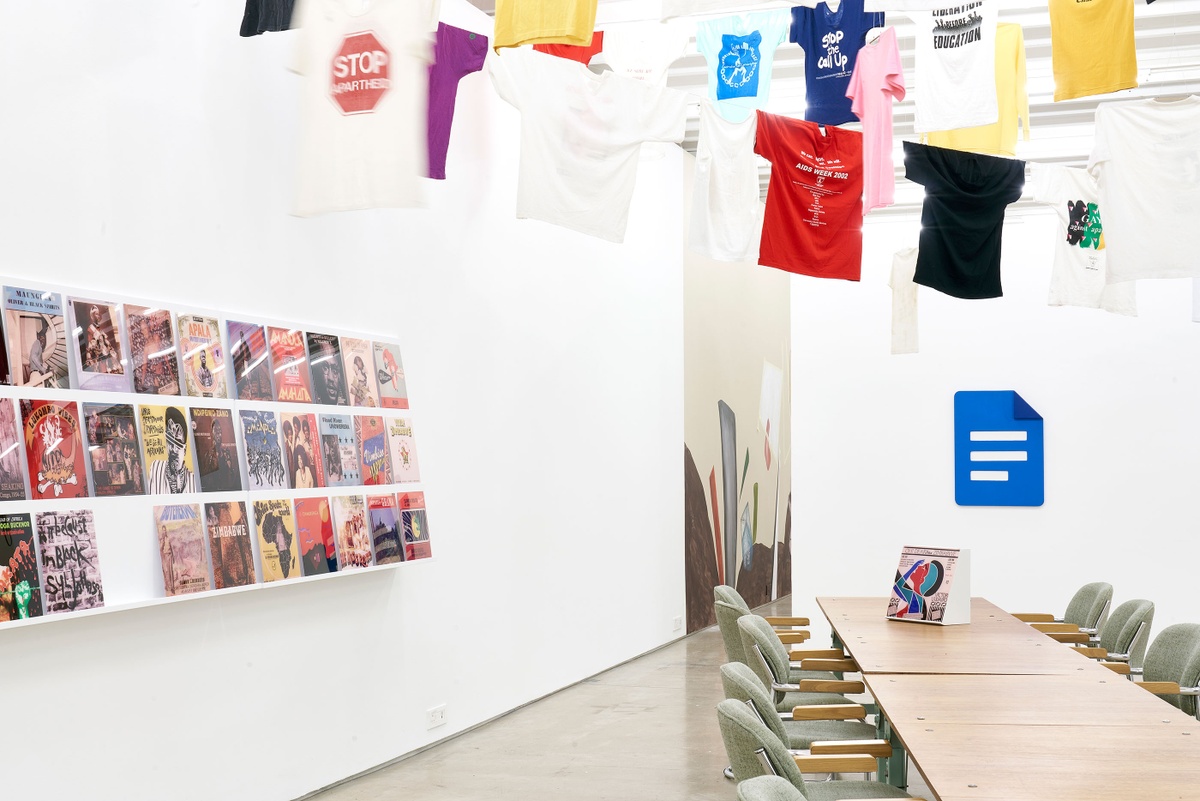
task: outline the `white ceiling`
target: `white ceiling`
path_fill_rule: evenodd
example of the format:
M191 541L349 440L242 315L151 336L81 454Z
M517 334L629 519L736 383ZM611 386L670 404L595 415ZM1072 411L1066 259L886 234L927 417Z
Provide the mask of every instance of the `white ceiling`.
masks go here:
M1031 141L1018 143L1018 158L1083 167L1091 150L1094 112L1099 102L1144 97L1200 93L1200 0L1160 0L1148 6L1143 0L1128 0L1135 4L1135 31L1139 68L1139 88L1109 95L1053 103L1049 19L1045 0L1002 0L1000 21L1022 24L1025 39L1031 124ZM802 118L805 108L804 51L794 44L785 44L776 51L768 112ZM658 20L661 0L600 0L596 27L602 30L616 25ZM707 68L704 58L695 51L694 40L687 54L673 63L668 76L668 85L701 97L707 94ZM910 99L913 91L913 25L903 14L889 13L886 24L896 27ZM915 139L913 99L895 105L894 126L898 178L903 176L900 140ZM922 189L899 179L895 206L871 214L912 214L920 207ZM689 107L688 132L683 147L694 154L698 132L698 103ZM494 10L495 0L469 0L488 13ZM764 193L770 167L764 161L760 176ZM694 20L722 15L712 14L681 21L694 27ZM786 2L763 4L787 7Z

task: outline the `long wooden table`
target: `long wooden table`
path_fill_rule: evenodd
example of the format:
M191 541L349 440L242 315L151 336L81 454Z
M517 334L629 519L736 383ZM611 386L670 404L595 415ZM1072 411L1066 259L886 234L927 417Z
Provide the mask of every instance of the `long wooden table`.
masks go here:
M886 599L818 599L837 637L862 666L863 677L880 711L881 730L920 770L937 801L1133 801L1165 799L1200 801L1200 722L1119 676L1035 631L983 599L972 599L972 624L948 627L885 620ZM893 759L891 781L902 786L907 781ZM1015 665L1002 657L1016 654Z

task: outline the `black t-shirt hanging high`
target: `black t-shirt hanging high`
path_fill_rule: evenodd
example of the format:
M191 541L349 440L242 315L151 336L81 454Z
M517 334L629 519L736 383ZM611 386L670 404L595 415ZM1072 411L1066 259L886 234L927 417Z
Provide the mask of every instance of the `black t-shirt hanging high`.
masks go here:
M978 299L1002 296L1000 273L1002 225L1006 206L1020 198L1024 182L1025 162L1017 160L922 145L906 141L903 145L907 178L925 187L915 282L959 298Z
M289 29L295 0L246 0L246 6L240 32L241 37L248 37L271 31L284 31Z

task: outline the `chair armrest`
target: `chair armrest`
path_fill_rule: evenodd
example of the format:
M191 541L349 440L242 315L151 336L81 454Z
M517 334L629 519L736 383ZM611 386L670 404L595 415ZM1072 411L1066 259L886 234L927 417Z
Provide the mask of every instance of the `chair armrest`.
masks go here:
M841 681L833 680L801 679L798 684L800 692L832 693L841 694L862 694L866 692L864 683L860 681Z
M866 716L866 710L861 704L826 704L824 705L803 705L794 707L792 711L792 719L796 721L809 720L863 720Z
M801 664L801 670L827 671L840 672L858 672L858 665L854 660L846 658L842 659L827 659L818 658L814 659L802 659Z
M1131 672L1130 667L1127 663L1123 663L1101 662L1100 664L1104 667L1116 673L1123 675L1130 675Z
M1035 622L1028 624L1035 629L1044 633L1072 633L1080 631L1076 625L1058 622Z
M810 753L814 755L853 754L868 755L877 758L887 758L892 756L892 748L889 742L885 740L833 740L811 742Z
M1075 644L1087 645L1090 641L1090 636L1082 632L1043 632L1049 637L1060 643Z
M794 755L796 765L802 773L840 773L857 772L868 773L875 772L878 766L874 757L861 754L839 754L837 755Z
M834 648L826 649L813 649L795 649L790 652L789 656L789 660L793 662L798 662L804 659L822 658L825 659L841 659L845 658L845 654L843 650Z
M1050 623L1055 622L1055 618L1052 614L1034 613L1013 613L1013 617L1027 623L1033 623L1037 622L1044 623Z
M798 631L782 631L776 632L780 642L783 644L797 644L802 643L809 639L811 635L808 631Z
M1105 649L1096 647L1077 647L1072 649L1073 651L1091 659L1104 659L1108 657L1108 653Z
M772 616L768 616L764 618L769 624L776 627L810 626L810 619L806 617Z
M1180 694L1181 690L1180 686L1177 682L1161 681L1155 681L1153 682L1136 682L1137 685L1156 695Z

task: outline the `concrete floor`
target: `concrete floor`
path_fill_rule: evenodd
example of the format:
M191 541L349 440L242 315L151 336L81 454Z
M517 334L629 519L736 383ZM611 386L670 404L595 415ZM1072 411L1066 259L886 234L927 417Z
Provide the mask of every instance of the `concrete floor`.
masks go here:
M657 801L735 801L734 784L721 775L727 761L716 720L715 705L723 698L718 668L726 660L719 633L715 626L598 675L385 768L312 796L312 801L369 801L399 799L406 801L553 801L653 799ZM763 614L791 614L790 597L760 609ZM925 789L913 770L914 795Z

